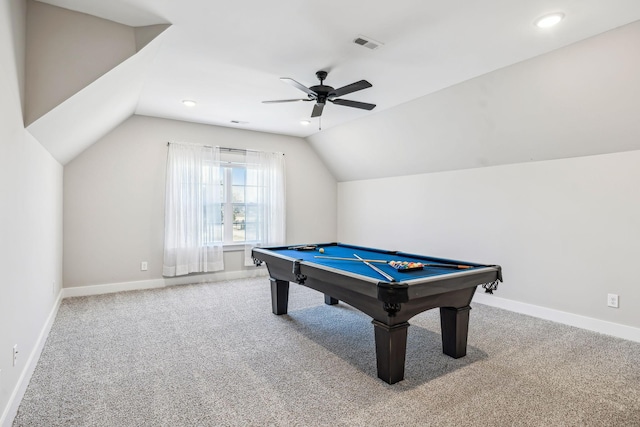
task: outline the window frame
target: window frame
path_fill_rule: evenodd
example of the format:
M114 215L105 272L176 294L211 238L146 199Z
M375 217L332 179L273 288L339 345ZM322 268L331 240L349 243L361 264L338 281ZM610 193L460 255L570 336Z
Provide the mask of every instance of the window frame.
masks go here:
M242 250L246 244L256 243L258 240L246 240L246 220L247 208L251 206L259 207L258 203L252 203L247 201L246 196L247 194L246 189L247 185L246 176L247 166L245 162L221 160L219 167L221 171L221 178L222 194L221 201L222 223L222 244L225 250ZM234 217L234 208L238 205L244 206L245 214L245 240L239 241L234 240L234 228L235 224ZM234 169L244 169L245 179L243 183L243 202L234 202L233 197L234 192L233 189L234 185L233 178Z

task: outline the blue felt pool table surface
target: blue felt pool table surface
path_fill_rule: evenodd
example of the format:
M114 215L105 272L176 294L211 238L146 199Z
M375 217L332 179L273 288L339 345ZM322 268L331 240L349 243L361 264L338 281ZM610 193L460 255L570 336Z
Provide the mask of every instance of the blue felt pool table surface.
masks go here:
M382 263L370 263L392 277L398 282L403 282L476 269L487 266L479 264L462 261L438 258L400 252L374 249L351 245L330 243L309 245L316 248L312 250L298 250L287 247L275 250L274 252L283 256L368 277L375 280L388 281L382 275L355 257L357 255L364 259L383 260L387 262L392 261L398 261L419 262L423 264L443 264L451 267L424 266L424 268L411 271L400 271L388 264ZM329 259L321 257L336 257L353 259L354 261ZM454 267L459 265L471 267L467 269L459 269ZM324 253L319 252L322 247Z

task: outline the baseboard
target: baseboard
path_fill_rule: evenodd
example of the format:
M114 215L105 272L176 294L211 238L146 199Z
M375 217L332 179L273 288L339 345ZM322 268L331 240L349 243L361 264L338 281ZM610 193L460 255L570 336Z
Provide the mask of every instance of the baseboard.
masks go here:
M579 315L530 304L497 297L494 295L478 292L474 296L473 301L483 304L560 323L617 337L636 342L640 342L640 328L633 327Z
M59 292L56 300L37 339L36 344L30 354L21 373L17 383L10 397L6 407L0 418L0 426L5 427L9 427L12 425L22 399L37 365L41 353L43 349L50 331L55 319L63 297L63 293Z
M268 273L264 266L249 270L231 271L226 271L207 274L201 274L176 277L116 283L83 286L63 288L63 298L96 295L126 291L160 288L177 285L193 284L220 281L232 280L255 277L267 276Z

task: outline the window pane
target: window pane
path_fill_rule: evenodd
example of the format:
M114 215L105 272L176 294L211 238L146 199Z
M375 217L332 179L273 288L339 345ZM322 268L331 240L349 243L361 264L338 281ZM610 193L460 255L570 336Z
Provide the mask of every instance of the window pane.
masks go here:
M233 241L236 242L244 242L245 240L245 230L244 228L239 230L234 228L233 231Z
M243 167L233 167L232 170L232 185L239 185L244 186L245 184L245 173L246 169Z
M233 207L233 216L234 214L233 221L235 225L238 221L244 223L245 219L245 206L241 204L234 204Z
M258 218L258 208L257 206L247 205L246 208L246 222L257 222Z
M233 209L233 242L241 241L245 241L245 205L238 205L234 204Z
M222 212L216 220L216 227L214 233L216 238L220 235L223 241L227 243L241 243L247 241L257 241L260 233L261 212L259 205L260 188L258 184L260 175L256 169L247 169L246 165L226 164L220 168L221 172L219 184L223 202ZM226 220L224 222L223 213Z
M248 186L246 187L245 188L245 193L246 197L245 199L245 203L258 203L258 191L257 187Z
M245 187L243 186L235 186L235 184L232 188L232 202L235 203L244 203L245 201Z
M249 222L247 222L245 226L246 240L247 241L253 241L257 240L257 224Z

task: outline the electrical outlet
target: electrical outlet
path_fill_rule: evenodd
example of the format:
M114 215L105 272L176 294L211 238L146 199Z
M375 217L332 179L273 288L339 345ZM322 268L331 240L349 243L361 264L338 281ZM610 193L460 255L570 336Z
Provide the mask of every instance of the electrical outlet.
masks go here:
M148 263L146 262L141 262L141 271L147 271L148 267Z
M18 353L18 348L17 344L13 346L13 366L15 367L17 363Z
M607 299L607 304L609 307L618 308L619 306L619 296L616 294L608 294Z

